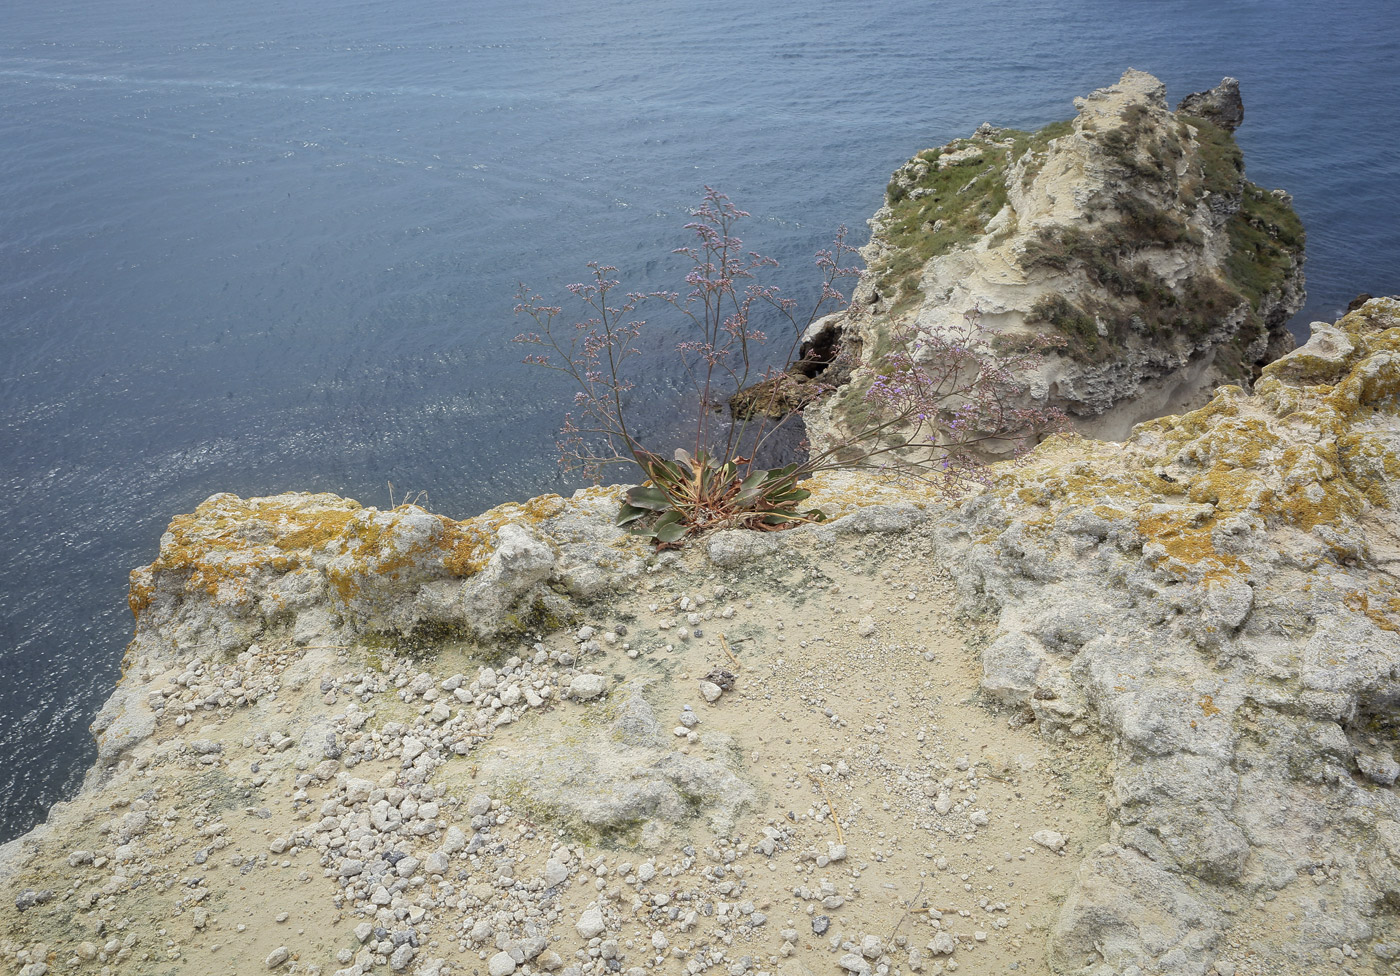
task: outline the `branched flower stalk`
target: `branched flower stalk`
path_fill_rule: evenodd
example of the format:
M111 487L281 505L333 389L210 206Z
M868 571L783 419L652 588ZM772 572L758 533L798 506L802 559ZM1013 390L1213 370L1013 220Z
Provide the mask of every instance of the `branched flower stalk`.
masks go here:
M864 396L874 419L829 452L831 466L874 466L897 476L933 481L951 495L970 485L988 483L988 458L1014 458L1024 454L1046 435L1066 428L1067 420L1058 409L1034 402L1027 394L1024 377L1040 368L1046 351L1063 346L1063 339L1042 334L1023 336L1018 344L998 343L1002 336L986 329L976 306L954 322L923 333L906 324L893 325L892 351L885 356ZM825 457L811 459L820 467L829 463Z
M691 260L686 292L622 293L613 267L590 262L591 279L567 288L585 309L584 317L563 328L558 322L564 311L521 285L515 312L531 317L539 331L518 334L513 341L538 348L524 361L563 373L575 385L574 410L566 414L557 445L562 466L597 482L606 468L619 463L637 465L649 483L630 489L618 521L664 545L676 545L688 535L723 526L771 530L825 518L819 510L798 508L810 494L798 482L821 470L870 466L901 475L932 479L950 491L984 476L983 452L1014 453L1034 444L1036 436L1063 423L1057 412L1030 405L1019 377L1036 368L1049 341L1036 336L1019 353L997 357L974 309L959 326L931 335L897 331L894 351L879 364L879 376L865 394L870 422L828 450L778 468L761 468L753 461L774 432L797 417L797 407L775 421L753 410L728 419L723 412L731 397L760 379L773 380L777 371L758 369L759 349L769 338L753 324L757 309L771 310L790 332L789 362L807 328L823 313L846 304L836 282L861 273L840 263L852 253L843 227L832 247L817 254L821 288L811 307L802 314L796 302L760 279L760 273L778 266L774 259L745 250L733 227L748 215L709 187L687 227L696 243L675 251ZM690 449L677 449L669 459L644 446L628 423L629 361L640 355L636 342L647 326L639 311L647 303L675 312L691 329L676 349L697 401Z

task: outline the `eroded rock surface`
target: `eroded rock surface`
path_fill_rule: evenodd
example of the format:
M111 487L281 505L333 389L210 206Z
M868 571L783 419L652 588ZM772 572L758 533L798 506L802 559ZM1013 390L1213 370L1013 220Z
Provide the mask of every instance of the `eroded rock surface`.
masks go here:
M1238 102L1238 84L1191 96L1175 114L1167 109L1164 86L1151 75L1129 69L1118 83L1075 100L1076 118L1030 133L983 125L974 135L916 155L895 172L863 253L871 273L845 312L810 329L804 354L842 334L822 383L845 384L834 396L804 411L815 444L838 443L862 414L860 401L895 330L937 334L977 308L986 327L1012 336L1042 331L1067 343L1030 382L1033 398L1065 410L1081 434L1119 439L1137 422L1200 405L1221 381L1248 385L1260 366L1293 347L1286 323L1303 305L1303 230L1287 194L1245 181L1243 159L1230 133L1230 94Z
M831 522L766 536L720 533L682 553L653 554L612 528L616 491L539 499L459 523L410 507L382 514L330 496L216 497L173 523L156 563L132 575L137 628L123 680L96 725L103 751L80 796L0 854L13 899L0 907L0 958L19 972L261 971L271 966L340 973L607 972L862 973L998 971L1085 976L1393 972L1400 957L1400 721L1400 519L1400 299L1370 301L1264 370L1251 395L1227 386L1201 410L1140 425L1123 444L1060 438L956 505L860 475L827 475L809 485Z
M1334 325L1317 324L1308 344L1264 369L1253 397L1226 387L1201 411L1144 424L1121 446L1078 440L1047 449L939 529L968 570L960 581L999 606L1000 635L983 653L985 689L1033 712L1043 733L1107 734L1118 752L1109 804L1113 839L1086 861L1052 938L1055 961L1068 972L1202 974L1218 959L1242 973L1301 972L1358 958L1389 972L1400 880L1400 798L1393 788L1400 694L1400 532L1396 488L1400 469L1400 301L1374 300Z

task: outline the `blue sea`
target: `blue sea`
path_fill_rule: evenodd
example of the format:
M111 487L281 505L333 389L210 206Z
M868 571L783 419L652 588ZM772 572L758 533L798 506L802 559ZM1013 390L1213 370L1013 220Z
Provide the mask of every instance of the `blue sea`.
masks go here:
M921 0L672 3L665 0L499 1L11 0L0 22L0 484L0 841L28 829L77 785L94 754L87 725L115 682L132 623L124 601L128 570L153 558L167 520L216 492L335 491L377 506L420 492L431 508L461 518L503 501L574 487L554 467L553 435L569 391L551 375L521 367L513 307L519 282L556 295L594 259L615 265L631 290L670 288L687 215L708 183L751 212L745 242L783 262L774 280L793 295L810 297L812 255L845 223L860 243L891 171L915 151L968 133L983 121L1028 129L1073 115L1072 97L1114 82L1129 65L1159 75L1174 101L1232 74L1241 80L1247 118L1238 135L1253 181L1290 190L1308 230L1309 305L1295 325L1334 317L1357 292L1400 293L1400 5L1374 0L1172 0L1168 2ZM675 326L658 316L647 349L653 431L665 435L678 377L660 354Z

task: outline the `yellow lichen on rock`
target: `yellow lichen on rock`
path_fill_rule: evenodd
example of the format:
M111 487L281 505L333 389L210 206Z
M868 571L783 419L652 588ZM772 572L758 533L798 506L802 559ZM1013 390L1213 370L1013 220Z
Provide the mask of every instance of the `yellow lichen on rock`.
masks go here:
M246 601L250 576L260 572L287 573L325 559L329 578L342 602L355 598L359 577L370 574L393 578L419 560L436 556L451 576L465 577L479 572L490 560L499 528L507 524L536 525L563 512L567 503L557 495L543 495L521 504L508 503L461 522L408 504L383 512L331 494L293 494L245 499L227 493L212 496L190 513L174 517L161 541L159 557L151 565L132 572L128 603L137 617L155 594L155 573L185 573L184 589L226 604Z
M572 594L595 593L613 585L606 574L640 571L642 546L617 546L621 532L613 523L621 488L582 490L569 499L547 494L522 503L508 503L461 522L410 504L383 511L332 495L293 494L247 499L227 494L212 496L191 514L176 517L163 537L158 559L132 573L128 600L139 631L180 619L188 635L218 631L212 642L224 651L245 644L267 628L290 628L304 640L341 628L399 633L443 633L483 636L524 621L562 621L568 612L550 587Z
M1217 547L1215 532L1232 519L1307 532L1360 517L1369 506L1394 506L1394 482L1400 474L1400 437L1395 432L1400 402L1400 301L1376 299L1332 326L1319 326L1314 341L1268 367L1252 398L1235 386L1223 387L1202 409L1141 424L1122 445L1059 437L1042 444L1023 467L1007 469L995 489L1005 503L1044 507L1045 518L1024 520L1027 528L1046 531L1068 513L1086 509L1107 520L1129 519L1135 526L1147 554L1155 552L1165 569L1198 582L1220 574L1247 574L1248 562Z
M523 504L507 503L496 507L478 516L451 524L444 539L444 547L448 553L445 559L445 566L453 575L465 577L473 575L484 569L494 551L497 533L504 524L536 525L545 520L559 516L566 508L566 501L556 494L546 494L531 499Z
M219 602L234 603L248 600L247 578L262 566L282 574L298 567L300 554L339 536L361 506L357 502L329 494L299 494L247 499L222 492L207 499L194 512L173 518L161 540L159 556L150 566L133 572L128 604L137 616L154 596L154 573L185 573L184 589L190 593L200 592Z

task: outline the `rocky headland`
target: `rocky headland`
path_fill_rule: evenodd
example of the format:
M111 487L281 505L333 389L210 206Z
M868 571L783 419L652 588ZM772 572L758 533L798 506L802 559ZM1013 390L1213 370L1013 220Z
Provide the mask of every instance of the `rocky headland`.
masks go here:
M0 965L17 974L330 973L806 976L942 976L953 973L1206 976L1400 972L1400 594L1400 298L1370 299L1290 352L1281 325L1301 289L1301 234L1284 197L1245 184L1229 132L1243 114L1230 80L1169 113L1155 78L1135 72L1083 100L1077 120L1032 135L987 129L900 169L868 254L873 272L819 357L858 390L886 327L903 317L923 330L975 306L1002 332L1060 329L1072 343L1041 375L1040 393L1121 442L1057 435L959 499L853 472L820 476L807 485L830 520L773 534L726 530L663 553L615 526L621 487L536 498L459 521L408 504L383 512L334 495L215 496L170 523L155 560L130 578L135 629L119 683L93 724L100 754L79 795L0 852ZM1235 378L1185 414L1156 416L1165 405L1198 400L1220 377ZM809 411L840 425L841 390ZM909 264L908 217L929 251ZM1102 235L1147 234L1130 247Z
M829 445L860 424L861 400L896 332L932 333L955 326L970 309L1006 342L1035 332L1057 337L1065 343L1033 380L1031 393L1039 403L1063 409L1081 434L1120 440L1137 422L1199 406L1222 381L1249 386L1261 367L1294 346L1286 322L1303 306L1303 228L1285 191L1264 189L1244 179L1244 160L1232 134L1245 117L1237 81L1228 77L1215 90L1191 95L1170 112L1162 83L1149 74L1129 69L1117 84L1075 100L1076 117L1032 133L983 125L972 136L917 153L892 175L884 205L870 221L872 237L862 252L870 272L848 308L809 329L795 381L799 391L839 385L837 392L804 412L814 443Z
M382 512L330 495L216 496L172 523L155 562L131 577L136 629L121 682L94 725L102 752L80 795L2 853L12 898L0 907L0 959L15 972L569 973L914 973L1237 974L1394 972L1400 956L1400 809L1396 706L1400 693L1400 300L1373 299L1263 370L1252 393L1227 385L1200 410L1139 425L1122 444L1058 437L956 505L858 475L830 476L812 485L833 521L774 534L721 531L684 551L656 554L613 526L617 489L541 498L458 522L410 505Z

